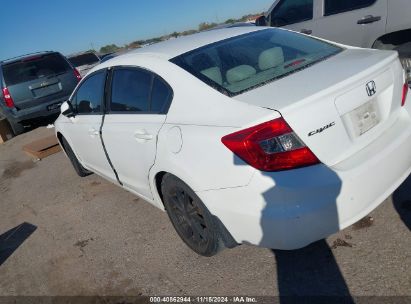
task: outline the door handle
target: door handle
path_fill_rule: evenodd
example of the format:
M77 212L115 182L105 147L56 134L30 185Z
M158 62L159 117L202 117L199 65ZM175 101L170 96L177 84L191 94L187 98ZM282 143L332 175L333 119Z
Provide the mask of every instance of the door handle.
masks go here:
M361 19L357 21L357 24L361 25L364 24L368 24L380 21L381 20L381 16L378 16L368 15L366 16Z
M143 142L151 140L154 138L152 134L150 134L145 130L137 130L134 135L134 138L138 141Z
M93 128L89 129L89 135L92 137L98 136L100 133L99 131Z
M313 31L309 29L301 29L301 31L300 32L304 34L311 35Z

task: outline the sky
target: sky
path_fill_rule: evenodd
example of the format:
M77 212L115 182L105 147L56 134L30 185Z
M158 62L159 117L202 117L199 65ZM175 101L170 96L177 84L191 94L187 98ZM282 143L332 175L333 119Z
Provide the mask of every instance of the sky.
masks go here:
M66 55L93 48L98 51L102 46L113 43L120 46L139 40L160 36L174 32L197 28L201 22L223 22L230 18L238 18L246 14L263 12L269 8L274 0L137 0L18 0L0 0L2 11L0 19L0 27L2 31L2 37L0 45L0 60L32 52L49 50L58 51Z

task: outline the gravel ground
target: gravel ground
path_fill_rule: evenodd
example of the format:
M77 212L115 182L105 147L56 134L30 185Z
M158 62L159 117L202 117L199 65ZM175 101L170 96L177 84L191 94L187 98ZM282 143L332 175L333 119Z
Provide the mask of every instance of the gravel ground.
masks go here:
M85 178L78 178L63 152L35 163L20 150L23 145L33 140L51 134L51 130L39 128L0 145L0 252L0 296L15 295L230 295L330 295L359 296L411 296L411 178L366 219L327 239L316 243L304 249L291 252L277 251L245 245L223 252L214 258L203 258L190 251L177 236L165 213L127 192L95 175ZM12 252L14 247L19 247L8 257L7 250Z

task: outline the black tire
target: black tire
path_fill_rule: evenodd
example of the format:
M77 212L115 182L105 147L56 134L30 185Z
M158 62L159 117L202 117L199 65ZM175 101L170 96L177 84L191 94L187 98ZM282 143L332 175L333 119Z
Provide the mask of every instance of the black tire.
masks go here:
M8 121L12 130L14 134L14 136L17 136L24 133L25 131L24 125L18 122L13 122L9 120Z
M219 227L214 218L196 194L182 181L176 177L170 174L166 174L162 179L161 188L165 208L170 219L177 233L187 246L200 255L210 257L216 254L225 248L222 240L221 240Z
M93 174L91 171L89 171L82 166L77 159L73 151L68 143L64 137L62 137L62 144L64 149L74 168L77 174L81 177L85 177L90 175Z

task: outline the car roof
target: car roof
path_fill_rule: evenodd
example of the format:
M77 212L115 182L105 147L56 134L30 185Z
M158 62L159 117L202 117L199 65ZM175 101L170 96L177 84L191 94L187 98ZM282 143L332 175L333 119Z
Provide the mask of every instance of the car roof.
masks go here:
M3 60L0 61L0 64L8 64L20 61L25 59L26 58L36 56L40 56L48 54L58 53L59 52L51 51L41 51L43 52L38 52L26 54L18 56Z
M116 62L122 60L126 56L131 59L133 57L142 55L159 57L168 60L195 49L223 40L240 35L249 33L265 29L265 27L246 26L240 27L226 28L207 31L187 36L185 36L161 42L135 50L129 52L118 56L110 60L110 65L116 65Z

